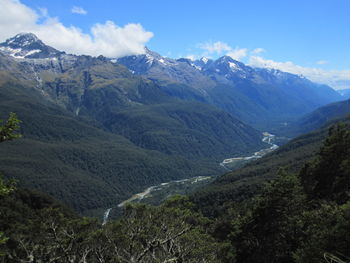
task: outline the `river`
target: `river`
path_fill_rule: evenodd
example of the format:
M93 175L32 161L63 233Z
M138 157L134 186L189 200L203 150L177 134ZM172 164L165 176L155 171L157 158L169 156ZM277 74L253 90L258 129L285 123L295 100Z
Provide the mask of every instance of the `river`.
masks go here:
M147 188L143 191L135 194L126 200L123 201L117 205L117 208L122 208L126 204L132 202L138 202L146 198L152 197L155 193L159 193L164 192L163 195L169 196L172 192L177 193L174 189L188 187L189 185L193 185L210 180L214 180L212 176L198 176L194 177L180 180L175 180L161 183L157 185L151 186ZM271 134L264 131L262 141L270 145L270 147L261 150L257 152L250 156L230 158L223 160L220 165L230 170L232 170L250 161L260 158L266 154L278 148L278 146L273 143L275 139L275 135ZM108 208L105 212L103 216L103 225L107 223L112 208ZM228 168L231 167L231 169Z

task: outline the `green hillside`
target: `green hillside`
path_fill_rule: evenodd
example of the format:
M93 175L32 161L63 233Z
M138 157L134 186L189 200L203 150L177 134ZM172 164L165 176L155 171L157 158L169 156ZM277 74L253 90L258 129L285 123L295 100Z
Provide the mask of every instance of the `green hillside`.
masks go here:
M302 134L319 128L326 124L335 120L341 118L345 117L350 114L350 100L341 101L333 103L323 106L291 123L287 126L283 128L275 131L278 133L290 136L294 136Z
M300 170L293 173L280 169L271 180L264 184L258 194L238 200L228 199L226 203L216 204L226 213L217 213L213 219L202 216L203 208L200 203L192 203L188 197L175 196L157 207L140 204L126 206L122 217L102 225L93 219L79 217L50 198L40 194L16 189L9 190L10 186L0 180L0 207L2 214L0 221L0 256L4 263L23 262L28 258L38 262L106 262L138 262L142 263L161 262L256 263L284 262L291 263L347 262L349 256L350 200L348 193L350 185L349 175L350 141L349 122L334 125L319 148ZM296 140L281 152L288 151L292 148L302 150L304 146L315 143L308 135ZM294 156L300 156L305 162L305 158L299 153ZM296 158L292 163L299 164Z
M145 187L156 183L199 175L210 175L217 174L220 170L217 165L209 162L200 165L196 162L189 161L179 156L167 156L159 152L147 150L138 147L123 137L106 132L93 126L93 122L82 119L78 119L71 114L49 102L41 99L41 95L36 90L18 85L11 84L3 85L0 89L1 110L3 119L7 118L7 113L15 111L22 122L21 128L24 137L16 141L3 143L0 148L0 170L6 177L18 179L20 186L37 189L52 195L76 210L83 213L97 209L103 209L117 203L122 200Z
M234 201L241 201L251 197L260 191L264 183L273 178L281 167L290 172L298 172L309 159L310 161L318 151L323 141L327 136L330 123L329 125L310 133L297 137L273 152L259 159L248 164L243 168L225 174L217 178L214 182L193 194L192 197L193 201L201 206L206 214L212 216L222 213L225 202Z

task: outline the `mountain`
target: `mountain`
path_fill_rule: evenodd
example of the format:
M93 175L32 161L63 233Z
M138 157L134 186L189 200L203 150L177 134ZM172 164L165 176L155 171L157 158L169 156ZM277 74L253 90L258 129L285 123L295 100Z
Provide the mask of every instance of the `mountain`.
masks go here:
M0 150L0 171L7 178L14 178L18 180L19 186L42 191L51 195L83 214L92 214L99 210L102 215L102 210L120 202L147 186L162 182L204 174L211 175L219 172L218 166L214 164L190 161L180 156L169 156L156 151L146 150L135 145L123 137L103 130L98 123L92 120L77 117L61 107L47 100L36 89L12 81L0 86L0 105L1 119L5 119L8 112L15 111L22 122L21 131L23 138L10 142L2 143Z
M118 62L126 66L135 74L140 75L157 82L167 94L183 99L200 101L220 108L232 114L243 121L257 128L264 129L275 127L280 127L282 123L288 122L321 106L341 99L340 95L328 86L314 83L301 76L296 75L272 69L254 68L234 60L228 55L215 60L204 58L194 61L182 58L177 60L169 59L147 49L145 55L131 56L118 59Z
M22 121L23 138L13 142L6 142L0 149L0 171L8 178L17 178L21 186L37 189L50 194L82 213L91 214L108 207L151 185L167 181L200 175L214 175L224 171L218 164L225 158L253 152L266 146L260 132L245 124L230 114L213 106L196 101L181 100L166 93L158 84L131 73L127 68L104 57L77 56L59 52L47 46L31 34L27 35L21 34L1 44L0 59L0 118L5 119L9 112L16 112ZM20 57L7 52L10 45L25 52ZM33 57L27 46L40 47L45 53L37 52L38 57Z
M338 92L342 97L343 95L344 99L350 99L350 89L341 89L343 90L338 90Z
M183 61L164 57L146 48L145 50L145 54L124 57L117 59L117 62L126 66L132 73L145 76L150 79L155 81L160 84L164 85L174 83L180 83L185 84L195 89L200 90L207 88L214 87L216 84L204 75L195 67L186 63L181 62Z
M350 100L343 101L332 103L321 107L310 113L303 116L297 120L291 123L278 131L275 132L291 137L295 136L315 130L320 128L325 125L338 119L346 118L350 113Z
M263 146L261 139L261 134L228 114L213 107L196 102L181 101L168 95L151 81L146 81L132 74L124 67L102 57L94 58L86 56L75 56L58 53L58 57L46 58L43 65L41 59L25 59L18 62L23 66L27 66L27 72L34 71L26 77L37 81L37 89L44 94L47 99L82 117L94 118L106 129L114 133L125 136L138 146L148 149L158 150L168 154L182 155L193 158L208 158L219 161L227 156L231 156L258 149ZM197 117L196 122L192 121L191 117ZM50 60L58 63L47 64ZM210 119L211 129L207 124ZM17 36L12 41L11 43L16 42ZM197 147L202 150L195 152ZM201 114L198 109L204 110Z
M17 35L13 38L6 40L6 42L0 44L0 50L6 54L18 59L31 58L53 58L58 56L64 53L46 45L32 33L22 33Z

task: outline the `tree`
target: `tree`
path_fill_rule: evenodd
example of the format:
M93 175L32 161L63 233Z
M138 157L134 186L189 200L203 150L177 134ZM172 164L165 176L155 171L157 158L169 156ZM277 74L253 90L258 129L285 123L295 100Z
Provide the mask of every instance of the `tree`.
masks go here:
M237 262L252 262L256 263L263 262L270 263L279 262L293 262L292 254L298 246L301 230L298 225L298 220L305 206L305 198L298 176L287 174L285 171L281 170L275 179L266 186L261 196L256 199L251 210L247 212L247 215L234 221L233 243L237 250Z
M349 262L350 250L349 246L350 242L350 238L349 234L350 230L350 202L339 206L335 204L324 203L317 209L304 212L301 218L301 223L303 226L305 236L298 249L294 254L295 261L299 263L339 262ZM328 261L322 260L325 258L332 259Z
M311 199L322 199L330 201L335 201L340 204L347 202L349 200L350 182L350 124L340 123L330 129L328 138L325 140L324 144L321 148L318 157L312 162L305 165L300 174L305 191Z
M192 263L199 262L208 262L212 263L219 262L217 258L219 250L219 246L211 236L206 233L204 226L206 219L189 209L193 205L184 197L177 197L165 203L159 207L155 207L143 205L133 205L126 208L124 217L120 220L106 225L104 232L106 241L105 245L110 247L109 250L112 254L113 262L142 262L146 263L161 262L177 263L184 262Z
M17 133L20 127L19 125L21 121L18 119L16 114L12 112L11 112L8 119L7 120L4 124L0 126L0 143L6 141L15 139L21 137L21 134ZM0 124L2 124L4 120L0 120Z
M21 137L21 135L15 132L20 128L19 124L20 122L17 118L16 114L11 112L9 117L5 124L1 125L0 128L0 143L9 140L13 140L13 139ZM9 183L11 184L6 184L0 175L0 197L8 194L14 190L14 182ZM0 245L4 244L7 241L8 237L7 239L1 231L0 234ZM0 124L2 124L4 120L0 120Z

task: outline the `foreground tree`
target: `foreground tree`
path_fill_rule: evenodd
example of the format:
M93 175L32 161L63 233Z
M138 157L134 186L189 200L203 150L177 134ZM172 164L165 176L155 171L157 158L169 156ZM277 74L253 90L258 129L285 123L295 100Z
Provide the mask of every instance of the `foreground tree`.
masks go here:
M92 219L68 217L59 209L45 208L34 212L38 215L27 221L25 225L15 225L9 236L9 242L3 262L31 262L80 263L84 262L117 263L131 262L146 263L171 263L191 263L204 262L213 263L218 262L219 244L205 232L205 225L209 222L199 215L191 211L187 198L177 197L158 207L154 207L142 205L131 205L126 208L124 217L102 226Z
M20 128L19 125L20 122L17 117L15 113L10 113L10 115L7 121L3 125L3 120L0 120L0 143L9 140L13 140L13 139L21 137L21 135L15 132ZM7 195L12 192L15 188L14 187L14 182L9 183L5 183L3 179L0 174L0 197L3 196ZM1 245L5 244L8 239L9 238L5 237L3 232L0 232L0 245Z
M350 190L350 124L341 123L331 128L329 132L329 135L321 149L318 156L314 161L307 164L302 170L300 174L304 188L310 199L321 199L331 201L335 201L339 204L342 204L350 200L349 196Z
M191 205L186 197L176 197L159 207L150 207L143 205L130 206L126 208L124 217L120 220L107 226L104 232L107 242L111 249L116 262L172 262L176 263L185 262L218 262L219 245L206 233L204 225L208 222L198 214L192 212L190 208Z
M237 250L237 262L250 262L258 263L260 262L273 263L293 262L292 254L298 246L301 233L301 230L298 224L298 219L302 212L305 206L305 197L298 177L294 175L290 175L283 171L280 171L277 177L271 183L267 184L261 196L256 199L252 207L245 216L234 221L233 243Z

